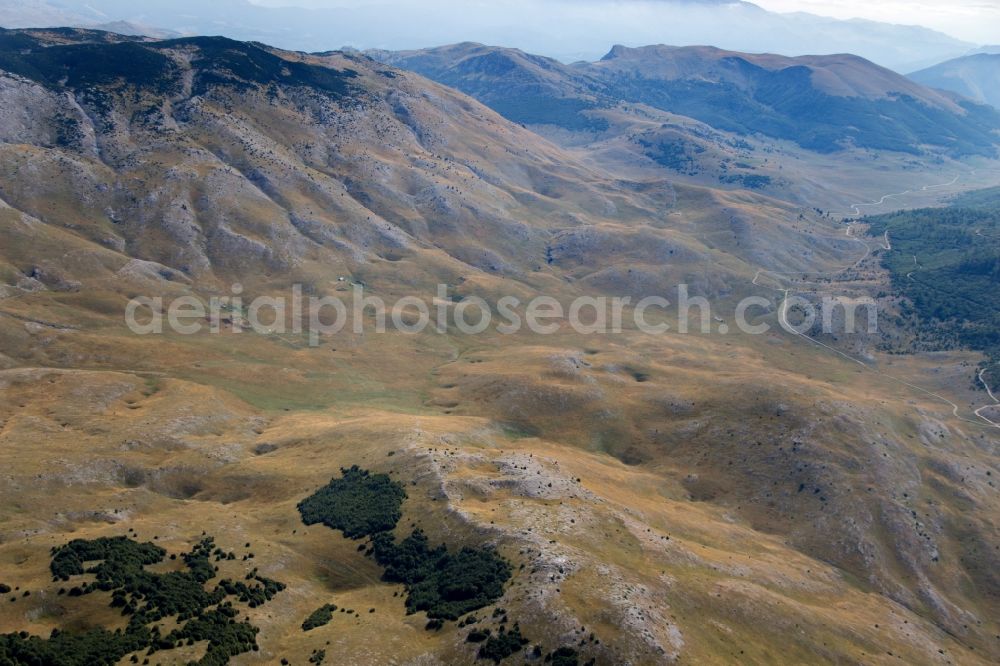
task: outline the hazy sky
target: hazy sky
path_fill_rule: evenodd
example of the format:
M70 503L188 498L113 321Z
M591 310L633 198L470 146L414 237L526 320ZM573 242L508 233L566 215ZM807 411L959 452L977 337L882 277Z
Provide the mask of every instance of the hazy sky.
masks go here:
M344 47L393 49L415 49L466 41L520 48L567 62L600 59L615 43L634 47L652 44L711 45L736 51L780 53L786 55L853 53L906 74L963 55L982 44L1000 44L1000 0L756 0L763 7L727 0L251 0L201 0L0 0L0 24L10 27L40 25L98 25L121 20L140 26L184 34L220 34L243 40L256 40L283 48L320 52ZM860 23L838 20L857 16L878 21ZM56 16L30 12L41 8ZM945 31L938 35L926 27Z
M804 12L839 18L863 18L891 23L930 27L967 41L980 44L1000 44L1000 0L750 0L768 10L783 12ZM370 0L251 0L257 4L278 6L323 7L362 6L366 4L412 4L415 0L383 0L377 3ZM455 0L457 11L475 11L475 0ZM593 0L579 0L580 5L592 4ZM541 4L550 0L536 0Z
M983 44L1000 44L1000 0L774 0L754 0L754 4L769 10L781 12L794 12L799 11L840 18L863 18L894 23L925 25L968 41Z

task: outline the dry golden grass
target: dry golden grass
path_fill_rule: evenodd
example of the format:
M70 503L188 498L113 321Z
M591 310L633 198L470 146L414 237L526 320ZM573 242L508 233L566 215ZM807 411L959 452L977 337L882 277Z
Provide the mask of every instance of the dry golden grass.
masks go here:
M405 616L402 588L381 582L379 569L350 542L328 528L302 525L295 504L351 464L390 474L407 485L400 535L419 525L435 543L493 545L515 565L514 579L499 605L546 651L572 643L601 664L704 663L986 664L996 662L998 626L996 432L969 422L968 354L915 358L873 355L873 371L776 329L767 335L581 335L564 326L556 335L340 334L313 348L297 333L135 336L122 325L123 304L134 295L224 295L238 279L248 295L282 295L296 281L318 294L340 294L354 280L386 300L447 284L453 296L650 295L683 280L727 308L747 293L776 297L781 283L822 294L833 288L812 276L786 281L757 270L831 272L856 262L862 249L839 222L760 194L613 174L510 123L461 95L406 74L391 79L353 61L369 94L364 104L334 108L305 97L274 105L263 96L206 98L176 134L136 125L108 142L105 158L47 147L37 135L0 147L0 438L0 581L32 593L0 604L0 632L120 624L98 597L60 597L47 572L49 549L71 538L133 533L181 553L206 532L288 588L249 615L260 629L260 652L237 657L233 663L303 663L314 649L327 649L329 664L462 664L475 660L463 630L424 631L424 615ZM894 170L844 169L816 158L796 179L804 189L828 172L840 179L821 192L907 187ZM358 611L308 633L299 627L308 613L329 602ZM871 260L835 288L861 294L885 282ZM958 419L947 404L898 380L938 391L960 405ZM168 656L185 662L204 645Z

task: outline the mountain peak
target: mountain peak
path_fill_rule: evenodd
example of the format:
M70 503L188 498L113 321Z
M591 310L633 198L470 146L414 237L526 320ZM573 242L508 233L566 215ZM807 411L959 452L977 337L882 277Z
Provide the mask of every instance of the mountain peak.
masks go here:
M622 57L630 48L620 44L616 44L599 60L603 61L607 61Z

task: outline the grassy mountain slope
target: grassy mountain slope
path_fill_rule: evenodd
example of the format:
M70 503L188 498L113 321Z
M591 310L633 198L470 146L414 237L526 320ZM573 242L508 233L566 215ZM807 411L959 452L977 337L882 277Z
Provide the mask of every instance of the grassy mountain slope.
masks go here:
M788 335L648 335L628 326L620 335L584 335L564 327L556 335L360 334L348 329L313 346L298 332L137 336L121 322L125 300L137 294L208 298L241 283L245 297L282 294L296 281L313 295L341 295L357 282L377 296L430 295L443 282L453 303L467 296L659 295L680 279L725 303L747 292L769 297L758 318L774 325L779 297L757 270L832 271L857 262L863 244L826 217L758 194L624 178L505 119L459 92L353 54L305 55L216 38L147 41L79 31L4 32L6 72L0 81L0 500L0 580L23 595L0 605L0 632L80 630L123 622L103 598L61 596L46 567L49 549L70 539L133 533L178 552L206 533L288 587L264 607L242 611L259 630L259 652L238 656L233 663L303 662L320 648L339 663L476 663L467 628L451 622L428 632L424 613L406 614L405 595L352 540L301 521L296 505L352 464L387 474L407 488L399 536L419 526L434 544L494 546L514 569L501 600L481 613L478 626L498 632L500 606L545 653L570 644L596 663L729 662L991 663L997 654L996 435L958 419L934 396L902 390L888 375L926 380L915 363L892 358L877 375ZM305 633L302 621L327 602L358 611ZM198 658L195 644L162 651L163 659Z

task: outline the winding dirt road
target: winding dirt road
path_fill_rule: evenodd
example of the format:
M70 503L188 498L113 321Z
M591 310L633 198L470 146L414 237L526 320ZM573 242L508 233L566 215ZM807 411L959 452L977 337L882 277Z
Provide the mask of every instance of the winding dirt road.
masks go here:
M986 405L973 411L974 415L982 421L977 421L962 417L959 412L960 408L956 403L939 394L891 375L859 359L811 337L795 329L787 320L788 300L792 289L783 287L765 287L782 293L782 301L778 316L780 326L787 332L807 340L811 343L834 353L860 366L866 370L942 402L951 407L953 416L960 421L982 427L992 427L1000 429L1000 424L980 413L1000 403L983 378L984 370L980 372L979 377L995 405ZM870 256L872 249L868 243L852 234L856 224L852 223L847 228L845 233L852 240L862 244L864 252L861 258L844 268L833 271L812 273L816 275L837 275L853 269ZM758 280L765 272L775 278L777 282L787 281L787 275L809 274L804 272L781 273L766 269L758 269L752 280L752 285L759 286ZM885 195L878 202L865 204L852 204L851 208L860 216L859 206L879 206L888 199L912 193L912 189L902 193ZM957 175L951 182L934 185L923 186L919 191L954 185L960 179ZM893 248L886 230L884 237L884 244L880 244L881 249L889 251ZM913 262L919 266L916 256ZM908 277L912 276L912 270Z
M1000 399L997 398L992 391L991 388L984 378L986 370L985 368L979 372L978 377L979 381L981 382L990 398L994 401L994 405L986 405L977 409L974 413L979 417L999 427L1000 425L981 414L981 412L1000 405Z
M784 294L779 312L779 323L785 331L803 338L844 358L859 365L866 370L945 403L952 408L952 415L960 421L979 426L984 424L962 417L959 412L960 407L954 402L939 394L886 373L868 364L861 360L796 330L787 319L788 295L791 290L783 289ZM1000 428L1000 424L979 413L992 407L995 405L986 405L974 411L975 415L990 426ZM990 395L997 404L1000 403L990 391ZM986 385L980 372L980 380Z
M884 204L886 200L903 196L917 192L926 191L933 189L950 186L956 184L961 177L957 174L951 182L932 185L927 185L923 186L918 190L907 190L901 193L887 194L881 197L878 201L865 203L858 203L849 205L854 215L861 216L860 207L876 207ZM975 174L977 170L972 170L969 174Z

